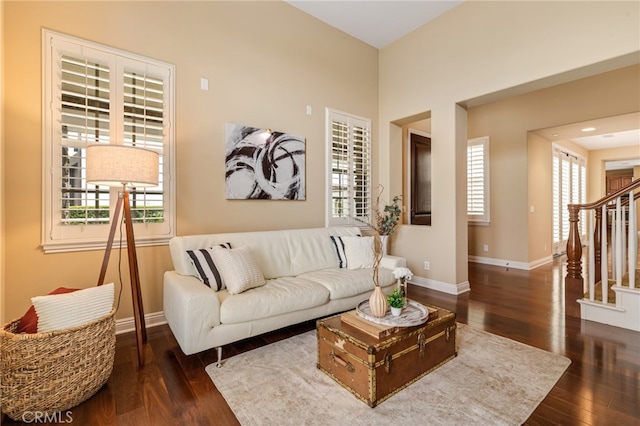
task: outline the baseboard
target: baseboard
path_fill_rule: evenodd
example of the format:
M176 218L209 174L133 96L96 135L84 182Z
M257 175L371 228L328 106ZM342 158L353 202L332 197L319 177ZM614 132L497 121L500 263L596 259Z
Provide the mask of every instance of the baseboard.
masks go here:
M162 311L153 313L145 314L145 322L146 328L149 328L161 325L168 323L167 322ZM116 335L133 331L135 331L135 323L133 317L116 320Z
M553 262L553 256L550 256L536 260L530 263L520 262L509 260L491 258L476 256L468 255L468 261L471 262L478 263L496 266L500 266L509 268L525 270L531 270L536 268L542 265Z
M427 288L448 294L457 295L470 291L470 285L468 281L461 283L457 284L453 284L435 280L419 277L414 276L409 282L418 286L422 287Z

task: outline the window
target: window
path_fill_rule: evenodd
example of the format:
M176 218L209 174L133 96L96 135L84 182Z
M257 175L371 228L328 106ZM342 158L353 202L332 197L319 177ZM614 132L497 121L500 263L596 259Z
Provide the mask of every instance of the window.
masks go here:
M489 224L490 220L490 213L489 192L490 184L489 179L490 175L489 162L489 137L480 137L468 141L467 154L467 190L468 196L467 201L468 217L469 223L480 224Z
M569 233L569 204L586 204L586 160L582 157L554 144L553 149L553 165L552 169L553 177L553 246L554 254L561 254L565 252ZM580 236L584 240L586 236L586 219L585 212L581 210L578 223Z
M370 223L371 207L371 120L332 110L327 108L326 112L327 124L328 166L328 194L327 225L352 225L365 226Z
M158 152L160 158L159 185L152 188L130 188L130 200L137 245L165 244L175 233L173 166L174 137L172 128L174 104L174 66L79 39L43 30L44 69L43 73L44 101L43 152L45 169L43 191L43 247L46 252L69 251L104 247L114 212L119 189L87 184L85 174L85 150L89 144L119 144L146 148Z

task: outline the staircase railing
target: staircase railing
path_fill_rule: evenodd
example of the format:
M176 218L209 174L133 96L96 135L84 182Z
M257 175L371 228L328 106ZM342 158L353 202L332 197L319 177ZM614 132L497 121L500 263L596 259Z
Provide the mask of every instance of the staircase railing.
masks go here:
M609 279L614 280L617 287L623 286L623 276L627 275L630 289L635 287L635 276L638 265L638 216L636 202L640 197L640 180L635 180L618 191L592 203L568 205L569 213L569 235L567 245L567 274L565 280L565 293L567 302L583 298L609 304L608 297ZM581 210L588 214L589 231L588 238L588 284L585 291L584 280L582 276L582 243L580 239L579 224ZM567 314L580 317L577 302L571 309L567 307ZM596 285L600 281L602 289L600 296L596 296ZM609 256L611 260L611 272L609 268ZM611 244L609 243L609 228Z

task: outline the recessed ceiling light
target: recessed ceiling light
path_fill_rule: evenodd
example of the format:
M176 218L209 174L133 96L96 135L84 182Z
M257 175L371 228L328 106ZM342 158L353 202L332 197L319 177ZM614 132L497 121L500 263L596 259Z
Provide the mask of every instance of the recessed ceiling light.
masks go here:
M551 133L553 134L550 136L555 137L559 136L559 133Z
M581 129L582 132L590 132L596 130L596 128L594 127L586 127Z

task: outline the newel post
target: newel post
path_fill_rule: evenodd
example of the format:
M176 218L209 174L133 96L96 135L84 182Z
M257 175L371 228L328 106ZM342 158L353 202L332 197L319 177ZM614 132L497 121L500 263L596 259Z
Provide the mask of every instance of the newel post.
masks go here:
M583 298L584 291L583 288L584 283L582 275L582 266L581 262L582 252L582 245L580 239L578 224L580 210L578 206L570 204L568 207L569 211L569 233L566 252L568 261L567 264L567 274L565 280L565 309L566 315L580 317L580 308L577 300Z

